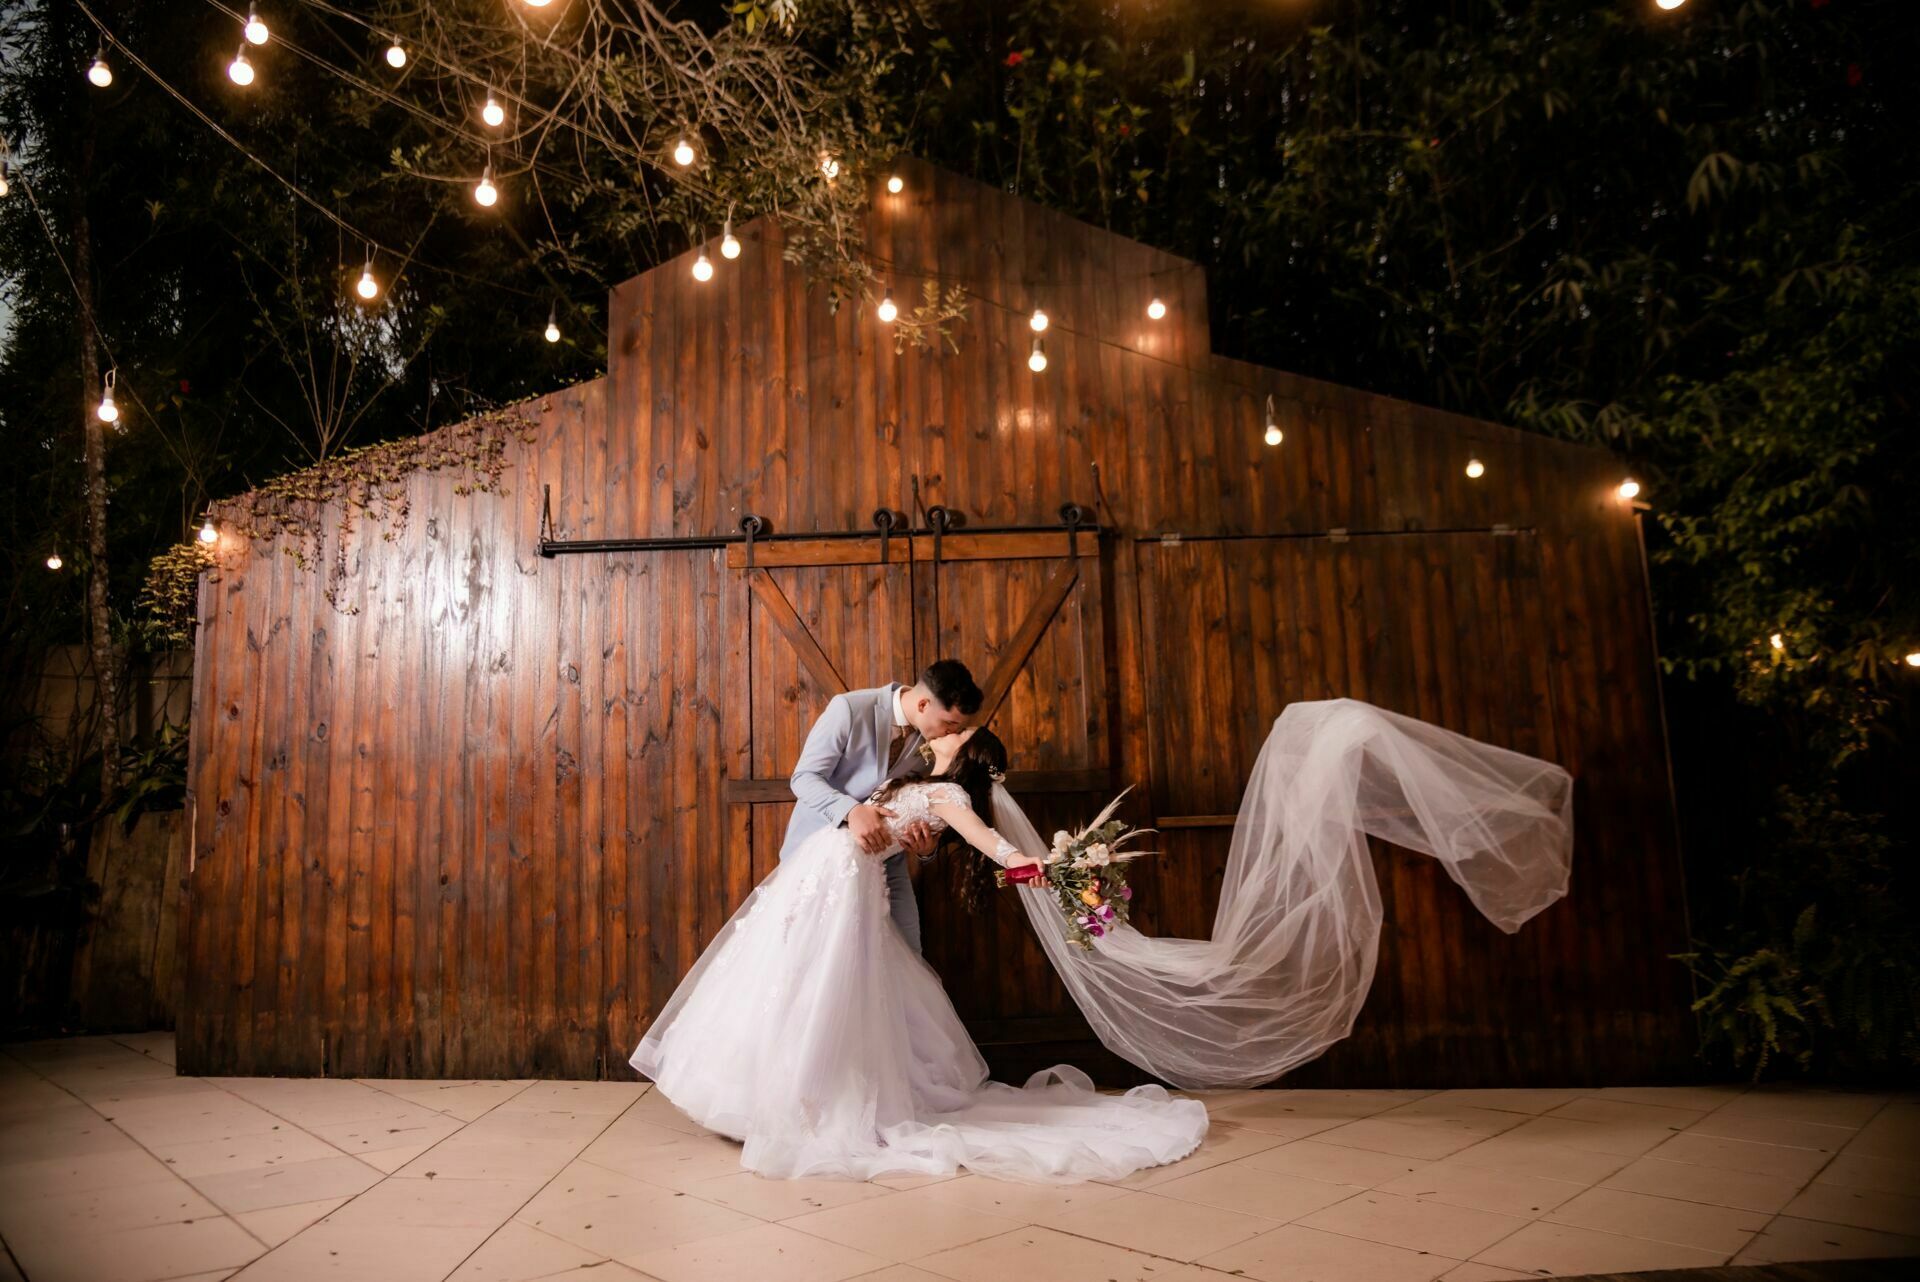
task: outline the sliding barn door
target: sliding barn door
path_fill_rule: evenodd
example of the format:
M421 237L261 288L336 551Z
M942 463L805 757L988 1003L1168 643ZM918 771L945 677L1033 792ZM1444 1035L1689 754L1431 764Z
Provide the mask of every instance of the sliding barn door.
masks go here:
M1549 632L1541 605L1539 555L1532 533L1486 532L1201 540L1139 544L1144 649L1150 660L1147 675L1154 810L1164 856L1142 868L1139 924L1150 933L1200 937L1210 932L1233 819L1256 756L1279 712L1292 702L1350 696L1550 761L1559 757ZM1483 920L1434 860L1377 845L1375 861L1386 915L1377 979L1353 1036L1296 1076L1300 1082L1499 1080L1534 1052L1521 1048L1534 1031L1544 1045L1566 1038L1546 1026L1560 1015L1549 976L1569 958L1558 906L1512 937Z

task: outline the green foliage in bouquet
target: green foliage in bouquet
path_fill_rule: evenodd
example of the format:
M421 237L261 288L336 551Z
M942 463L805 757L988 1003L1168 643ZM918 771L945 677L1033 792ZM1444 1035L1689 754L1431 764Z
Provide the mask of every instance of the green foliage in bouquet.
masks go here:
M1051 891L1066 922L1068 941L1090 951L1094 939L1128 922L1133 892L1126 878L1126 863L1152 851L1122 849L1126 844L1154 830L1134 828L1111 815L1125 795L1124 790L1078 833L1057 830L1045 862L1045 888ZM1008 885L1005 872L996 874L997 885Z

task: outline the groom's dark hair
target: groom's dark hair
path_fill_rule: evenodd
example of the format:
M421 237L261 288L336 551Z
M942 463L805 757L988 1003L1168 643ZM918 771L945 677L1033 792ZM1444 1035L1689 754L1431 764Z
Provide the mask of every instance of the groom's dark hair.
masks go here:
M944 658L927 665L921 676L921 684L947 709L969 717L977 712L983 700L983 695L966 666L957 660Z

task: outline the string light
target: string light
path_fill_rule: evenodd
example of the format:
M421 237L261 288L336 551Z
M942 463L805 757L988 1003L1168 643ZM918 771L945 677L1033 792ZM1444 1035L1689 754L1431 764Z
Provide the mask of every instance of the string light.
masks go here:
M1283 434L1276 417L1273 395L1269 394L1266 399L1265 425L1264 438L1265 444L1271 447L1281 445L1283 438Z
M62 569L64 562L56 548L46 559L45 563L48 570L57 572Z
M1157 321L1165 317L1167 310L1166 304L1159 298L1155 297L1149 303L1145 312L1150 319Z
M692 275L697 281L704 282L708 281L714 276L714 266L703 250L696 259L692 267Z
M1659 8L1666 11L1678 10L1687 0L1656 0L1656 3Z
M87 71L87 78L95 86L103 89L111 86L114 78L113 73L104 56L104 46L98 49Z
M391 67L397 69L404 67L408 59L407 52L395 36L385 54L386 60Z
M676 141L672 154L675 163L684 168L692 165L696 157L693 146L686 138L682 137Z
M551 344L558 343L561 337L561 332L557 324L557 303L550 308L550 314L544 332L544 339Z
M1908 652L1904 657L1904 661L1908 666L1920 668L1920 650Z
M1035 308L1029 320L1030 329L1036 333L1041 333L1047 330L1051 320L1043 309Z
M211 516L209 515L198 532L198 539L203 544L212 544L218 541L218 531Z
M505 113L504 109L494 96L489 86L485 101L481 111L481 117L486 126L498 128L505 122Z
M1785 647L1784 636L1777 632L1770 635L1768 639L1771 647L1776 651L1783 651Z
M903 191L904 185L903 179L896 174L889 177L886 184L888 192L892 194L897 195Z
M242 87L250 86L255 81L255 70L246 55L246 47L243 42L227 69L228 78L235 84Z
M491 207L497 202L499 193L493 182L493 174L490 161L485 167L481 178L473 190L473 197L477 203L483 207Z
M720 251L723 257L730 260L737 259L741 252L741 244L733 234L731 228L730 214L726 219L723 229L723 236L720 247Z
M1641 491L1640 483L1630 476L1621 482L1617 488L1616 493L1620 501L1629 502L1638 496Z
M1485 465L1479 458L1474 457L1469 459L1465 467L1465 474L1470 479L1479 479L1485 474Z
M1043 372L1047 368L1048 360L1044 350L1044 340L1037 336L1033 339L1030 355L1027 362L1030 370L1036 374Z
M892 298L888 295L883 297L876 310L876 314L879 320L884 323L893 323L897 316L897 308Z
M250 4L246 21L243 30L246 41L256 46L264 46L270 38L270 33L266 23L258 15L256 5Z
M377 297L380 287L373 273L373 254L371 248L369 248L363 272L356 285L356 291L361 299L371 301Z
M113 396L113 391L117 376L117 370L109 370L103 381L103 391L101 399L95 411L97 418L104 423L112 423L118 419L119 412Z
M820 169L827 182L831 183L836 180L840 172L840 162L829 153L822 152L820 158Z
M545 8L550 2L550 0L522 0L528 7L537 8Z
M10 185L7 175L7 163L4 158L0 158L0 198L4 197L10 193Z

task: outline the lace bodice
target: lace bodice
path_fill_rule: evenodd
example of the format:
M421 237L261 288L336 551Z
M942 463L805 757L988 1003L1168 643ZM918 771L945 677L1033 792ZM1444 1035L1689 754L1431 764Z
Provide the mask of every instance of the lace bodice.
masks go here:
M902 835L911 824L923 821L936 836L950 826L931 808L942 803L968 808L972 802L961 785L949 781L919 781L902 785L890 796L878 803L894 813L887 823L893 840L886 854L900 851ZM988 857L1004 866L1008 857L1019 854L1018 849L1002 839L996 839L997 851Z

